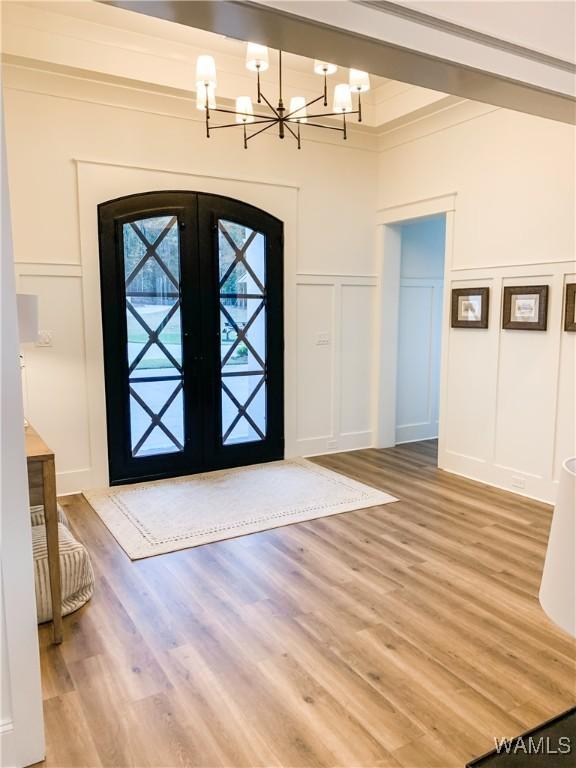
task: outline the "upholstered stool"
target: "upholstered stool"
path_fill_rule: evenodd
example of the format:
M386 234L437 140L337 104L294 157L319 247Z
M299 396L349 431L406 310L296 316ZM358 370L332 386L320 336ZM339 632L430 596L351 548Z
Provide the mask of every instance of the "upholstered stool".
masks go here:
M44 505L35 505L30 507L31 515L31 526L44 525L45 521L44 512ZM69 523L65 513L60 504L57 505L58 522L69 528Z
M58 528L61 578L62 608L62 614L66 615L78 609L90 599L93 593L94 583L94 576L89 553L81 543L75 540L67 526L59 521ZM33 553L35 569L35 580L38 623L50 621L52 617L52 610L49 583L48 560L46 538L46 530L44 525L34 525L32 529Z

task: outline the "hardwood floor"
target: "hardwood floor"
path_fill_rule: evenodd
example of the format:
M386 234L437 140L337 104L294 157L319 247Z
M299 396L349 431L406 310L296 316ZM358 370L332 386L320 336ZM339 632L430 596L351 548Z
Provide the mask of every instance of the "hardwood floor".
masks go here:
M64 644L51 646L47 626L40 629L46 722L47 766L196 766L336 766L452 768L494 747L493 736L513 736L574 704L575 644L546 618L536 600L551 516L550 507L442 472L435 467L435 444L429 441L385 450L367 450L318 458L318 463L397 495L399 503L352 512L132 563L81 496L62 499L75 531L91 550L97 581L95 597L84 609L64 619Z

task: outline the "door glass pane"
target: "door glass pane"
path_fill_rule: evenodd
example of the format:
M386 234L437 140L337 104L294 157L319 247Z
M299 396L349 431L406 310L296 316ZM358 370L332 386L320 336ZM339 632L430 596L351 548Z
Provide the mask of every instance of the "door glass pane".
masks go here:
M267 308L265 262L265 238L263 234L242 225L225 220L218 220L220 295L221 394L222 424L222 440L225 445L265 440L266 436L266 314Z
M123 225L124 265L126 300L127 354L129 369L129 382L132 456L141 457L182 451L184 444L184 425L182 351L179 232L176 216L163 216L144 219Z

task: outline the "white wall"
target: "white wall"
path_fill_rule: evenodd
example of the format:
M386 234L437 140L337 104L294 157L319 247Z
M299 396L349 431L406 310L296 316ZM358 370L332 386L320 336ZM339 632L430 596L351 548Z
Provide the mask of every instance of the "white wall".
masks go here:
M414 209L444 195L455 195L454 223L446 269L443 353L440 465L445 469L546 500L554 500L561 461L575 452L574 419L574 351L576 336L562 330L564 282L574 280L574 210L574 128L504 110L477 110L473 104L454 109L450 123L440 117L385 137L380 162L378 205L392 222L399 205ZM547 332L501 331L502 290L506 284L550 284L548 328ZM484 285L491 288L489 326L487 330L449 329L449 288Z
M263 136L244 151L237 131L221 131L207 142L200 114L191 105L184 110L181 98L14 67L7 67L7 132L14 205L14 234L19 290L39 294L40 329L53 331L53 347L31 349L26 358L29 399L29 418L55 450L60 494L107 482L96 206L100 202L122 195L154 189L187 189L220 193L248 201L285 221L286 309L286 452L292 455L368 446L372 443L369 376L375 279L373 214L376 178L373 153L353 141L304 141L302 151L272 136ZM317 345L318 334L328 334L328 344Z
M401 242L400 260L399 307L396 402L396 443L430 439L438 437L440 382L440 363L442 324L444 256L445 248L445 217L441 216L407 222L399 226Z
M2 557L0 564L0 675L1 679L0 724L0 753L2 767L16 768L38 762L44 758L43 726L31 535L24 438L21 383L18 356L19 351L9 199L5 157L3 113L0 109L1 168L2 172L1 199L1 319L1 342L0 481L0 506Z
M456 287L478 282L492 287L490 325L488 331L448 330L447 293L444 298L443 383L441 401L441 465L446 469L551 501L561 460L574 451L574 335L561 331L563 283L574 273L574 130L562 124L468 103L381 135L378 144L354 138L348 143L305 142L301 153L270 135L243 151L235 134L224 132L207 143L195 111L179 97L18 67L7 67L7 115L10 176L13 187L16 259L20 290L39 293L41 326L54 332L54 347L32 349L27 359L31 418L57 452L60 493L101 484L107 479L97 263L96 202L143 189L181 188L215 191L245 199L280 216L286 222L286 334L287 454L295 456L376 445L376 406L378 383L375 305L382 258L376 243L376 209L392 224L400 206L408 219L433 213L436 200L450 197L449 257L446 263L446 285ZM504 283L534 281L552 285L548 332L500 332L501 293ZM327 333L329 344L318 343Z

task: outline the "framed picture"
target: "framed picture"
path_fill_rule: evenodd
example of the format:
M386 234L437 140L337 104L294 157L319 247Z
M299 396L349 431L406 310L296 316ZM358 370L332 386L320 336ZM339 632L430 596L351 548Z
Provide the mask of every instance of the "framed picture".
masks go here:
M529 330L545 331L547 327L548 284L540 286L504 286L504 293L503 318L502 327L506 329Z
M566 283L565 308L565 314L564 331L576 331L576 283Z
M453 289L452 293L451 316L451 326L454 328L488 328L489 287L481 287L479 288Z

